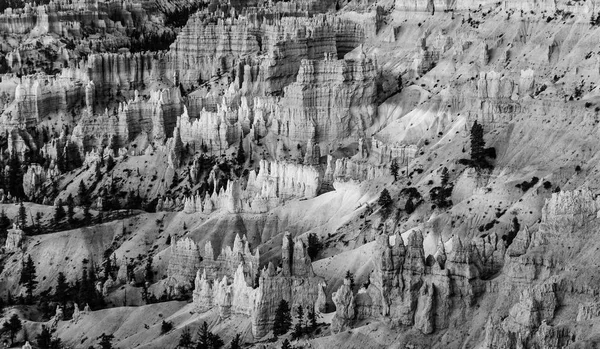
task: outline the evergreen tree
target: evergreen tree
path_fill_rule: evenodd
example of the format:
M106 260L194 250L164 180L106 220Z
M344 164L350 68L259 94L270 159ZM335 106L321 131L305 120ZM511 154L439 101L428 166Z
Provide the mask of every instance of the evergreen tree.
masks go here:
M12 155L10 159L9 171L8 178L8 192L15 197L19 198L23 196L22 182L23 176L21 169L21 164L19 159L17 155Z
M379 199L378 200L378 204L382 207L382 211L381 212L385 220L389 215L391 211L393 202L388 190L384 188L380 195Z
M9 320L8 322L4 322L3 327L4 331L10 332L9 333L11 341L11 347L14 343L14 339L16 335L22 328L22 324L17 314L13 314Z
M475 167L478 168L484 167L486 163L485 160L485 142L483 138L483 127L475 121L472 127L470 132L471 146L471 159Z
M60 271L57 277L57 282L54 296L55 300L63 306L63 309L66 305L67 301L67 295L69 288L65 275L61 272Z
M314 331L316 328L317 327L316 314L314 310L315 309L310 308L308 309L308 313L307 315L309 324L311 331Z
M291 327L292 322L289 305L287 301L282 299L278 305L275 316L275 319L273 329L273 333L275 337L282 335L288 332Z
M37 284L36 275L36 270L35 265L29 254L27 259L22 265L22 269L20 277L19 284L26 286L27 301L30 305L33 301L33 293L35 289Z
M100 341L99 344L101 348L102 349L112 349L112 341L114 337L113 335L107 335L103 333L100 337Z
M407 214L411 214L414 212L416 208L414 203L412 199L413 198L409 198L406 202L405 207L405 211Z
M212 349L219 349L223 347L224 345L224 343L222 339L217 335L210 332L209 335L209 348Z
M92 215L90 212L90 207L89 205L85 205L83 210L84 222L89 223L90 223L92 219Z
M144 273L145 280L147 283L152 284L154 279L154 273L152 263L152 257L150 254L147 259L147 262L145 268L145 275Z
M207 322L203 322L203 324L199 329L198 337L197 340L195 348L198 349L210 349L210 331L208 330L208 326Z
M58 199L58 201L55 207L54 214L54 223L57 224L66 216L66 213L63 207L63 203L61 199Z
M312 260L314 260L317 256L319 252L322 248L322 244L318 236L314 233L310 233L308 236L307 240L308 244L307 249L307 253L311 259Z
M179 340L178 347L183 348L189 348L193 345L192 337L190 329L186 327L187 328L184 328L182 332Z
M348 269L347 272L345 276L345 278L350 280L350 286L353 291L355 285L354 281L354 277L353 273L351 273Z
M230 344L230 349L241 349L241 337L239 333L237 333L235 337L233 339Z
M37 344L40 349L49 349L51 348L52 336L50 331L47 326L42 325L42 329L41 333L36 336L36 340Z
M23 228L27 226L26 225L27 216L25 207L22 201L21 202L19 208L18 215L19 223Z
M304 328L304 311L303 307L299 305L297 309L297 315L296 313L297 320L296 325L295 323L293 334L292 332L292 337L296 339L301 337L304 333L305 329Z
M394 178L394 182L396 182L398 178L399 165L398 164L396 160L397 159L394 159L391 164L390 167L390 171L392 175Z
M41 212L36 212L35 219L35 223L37 232L40 233L41 231L41 221L43 217L43 213Z
M104 281L106 281L109 277L112 278L113 270L114 272L114 267L110 257L112 252L110 249L104 253L103 268L104 269L103 276Z
M74 222L74 201L70 193L66 200L67 204L67 219L70 225L71 224Z
M84 181L82 179L79 184L78 193L78 197L80 206L85 206L89 205L89 199L86 186Z

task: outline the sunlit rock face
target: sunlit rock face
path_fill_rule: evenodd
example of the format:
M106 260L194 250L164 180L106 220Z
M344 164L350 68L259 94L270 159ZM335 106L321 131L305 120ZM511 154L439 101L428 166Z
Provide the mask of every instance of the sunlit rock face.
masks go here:
M200 263L202 259L199 249L192 239L188 238L185 238L172 243L171 248L167 272L168 279L167 283L174 288L182 287L188 289L193 285L191 284L196 275L196 271L200 267Z
M258 173L253 169L249 174L247 182L236 180L228 181L227 185L218 192L202 197L198 195L185 198L183 210L187 213L200 213L209 214L215 211L222 211L230 213L265 213L277 207L287 201L300 198L313 198L317 195L322 183L322 177L318 169L313 166L282 162L269 162L265 160L260 160Z
M248 271L252 269L253 260L242 259L234 273L220 277L219 269L228 270L229 261L214 261L208 263L203 271L198 270L195 281L194 300L194 305L197 312L204 312L213 307L217 307L222 317L228 317L233 314L249 316L252 324L252 332L255 338L263 337L272 329L277 307L282 299L288 302L293 314L299 306L314 311L323 311L325 304L325 283L324 279L315 275L304 245L300 240L293 241L290 234L286 233L283 240L282 251L282 270L276 271L272 263L262 270L258 281L258 287L253 287L254 278ZM241 246L242 240L236 239Z
M292 144L302 142L311 139L318 143L331 145L334 141L360 135L366 128L372 124L375 113L374 103L375 89L375 67L372 61L363 56L356 60L338 60L328 56L321 60L307 60L302 62L296 81L286 88L280 109L275 113L276 118L271 127L273 132L288 138Z
M364 31L359 24L327 15L317 15L311 18L303 17L283 17L279 19L271 19L258 13L251 13L234 20L219 20L216 24L199 14L191 18L171 48L169 59L169 67L185 87L196 86L214 76L229 72L238 79L239 84L245 84L252 90L258 90L268 94L281 93L284 87L293 81L303 59L317 59L326 53L341 56L350 51L364 40ZM250 59L249 55L257 58Z

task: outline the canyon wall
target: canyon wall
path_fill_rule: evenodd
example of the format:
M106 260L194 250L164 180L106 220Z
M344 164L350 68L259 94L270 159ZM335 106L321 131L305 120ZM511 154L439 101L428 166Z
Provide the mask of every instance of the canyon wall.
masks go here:
M321 185L321 176L318 169L312 166L281 162L269 162L265 160L260 160L258 175L254 169L250 172L247 183L243 184L241 180L228 181L227 186L219 191L205 197L195 196L186 198L184 202L184 212L189 213L200 212L206 214L219 210L231 213L249 212L254 213L264 213L292 199L316 197Z
M258 288L254 288L247 283L249 276L245 271L245 261L241 262L233 275L224 275L221 279L211 280L206 270L197 272L193 301L197 312L203 312L214 307L218 309L221 317L226 318L232 315L250 316L252 324L252 332L255 338L260 338L264 336L272 329L275 315L275 311L281 300L286 300L289 304L293 314L299 306L307 308L311 311L323 311L325 303L325 279L315 276L312 268L311 261L306 252L306 248L300 240L292 241L291 235L286 232L283 239L282 254L282 269L278 272L271 263L261 271Z

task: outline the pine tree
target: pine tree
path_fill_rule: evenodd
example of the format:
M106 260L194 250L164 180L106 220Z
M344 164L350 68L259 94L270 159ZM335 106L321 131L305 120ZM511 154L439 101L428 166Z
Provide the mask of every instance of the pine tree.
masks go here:
M193 345L192 337L190 329L186 327L187 328L184 328L182 332L179 340L178 347L183 348L189 348Z
M36 230L37 230L39 234L41 231L41 221L43 217L43 213L41 212L36 212L35 219Z
M154 273L152 265L152 257L150 254L147 259L147 262L145 268L145 275L144 273L145 280L147 283L152 284L154 279Z
M299 305L297 309L297 313L296 315L297 321L294 327L294 332L293 330L292 337L298 339L299 338L303 335L305 331L304 326L304 311L303 307Z
M381 212L384 219L386 219L389 215L390 214L393 202L388 190L384 188L380 195L379 199L378 200L378 204L382 207L382 211Z
M13 314L9 320L8 322L4 322L3 327L4 331L8 331L10 335L11 343L11 347L14 343L14 339L17 333L21 330L22 326L21 320L19 318L17 314Z
M276 311L274 324L273 329L273 333L275 337L282 335L288 332L291 327L292 322L289 305L287 301L282 299L279 304Z
M19 208L18 215L19 221L19 225L20 223L21 227L26 227L27 216L25 207L22 201L21 202Z
M309 309L308 308L308 313L307 315L311 331L313 331L317 328L316 314L313 308Z
M83 210L84 222L89 223L90 223L92 219L92 215L90 212L90 207L89 205L85 205Z
M241 349L241 337L239 333L237 333L235 337L233 339L230 344L230 349Z
M398 164L396 160L397 159L394 159L391 164L390 167L390 171L392 175L394 178L394 182L396 182L398 178L399 165Z
M54 216L54 223L57 224L66 216L66 213L63 207L63 203L61 199L58 199L58 201L55 207Z
M54 296L55 300L63 306L63 309L66 305L67 301L67 294L69 287L68 283L67 283L65 275L61 272L60 271L57 277L57 283Z
M224 343L222 339L217 334L213 334L211 331L209 334L209 348L212 349L219 349L224 346Z
M307 253L311 259L312 260L314 260L317 256L319 252L322 248L322 244L318 236L314 233L310 233L308 236L307 241Z
M351 273L348 269L347 272L345 276L345 278L350 280L350 288L353 289L354 289L355 284L354 281L354 277L353 273Z
M33 293L37 285L35 264L31 258L31 255L28 255L27 261L23 262L21 274L19 284L25 285L27 297L27 301L30 305L33 301Z
M486 165L485 158L485 142L483 138L483 127L475 121L471 129L470 135L471 143L471 159L475 167L478 168L484 167Z
M407 214L411 214L414 212L416 208L414 203L412 199L413 198L409 198L406 202L405 207L405 211Z
M199 329L198 336L195 349L210 349L210 332L208 329L208 324L204 321L203 324Z
M22 187L22 183L23 175L21 169L21 164L19 159L17 155L12 155L10 159L9 173L8 180L8 189L11 195L18 198L22 197L23 190Z
M41 333L36 336L36 340L37 344L40 349L49 349L51 348L52 336L50 331L47 326L42 325L42 329Z
M80 205L81 206L85 206L89 205L89 200L86 186L84 181L82 179L79 184L78 193L78 197Z
M69 195L67 198L67 219L70 225L71 224L74 222L74 201L71 194L69 194Z

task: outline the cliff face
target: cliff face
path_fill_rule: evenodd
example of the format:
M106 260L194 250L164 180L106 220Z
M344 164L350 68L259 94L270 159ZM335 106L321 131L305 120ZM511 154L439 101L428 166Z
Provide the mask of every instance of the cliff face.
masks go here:
M294 81L302 59L313 59L321 57L326 53L342 55L358 45L364 39L364 33L360 25L325 15L317 15L313 17L284 17L274 20L272 16L265 16L260 11L235 19L219 19L216 24L199 13L190 19L173 45L169 57L169 67L178 77L178 81L187 86L196 85L214 76L229 72L238 79L238 84L246 84L247 88L254 86L264 93L280 93L284 86ZM251 55L258 56L256 60L243 58Z
M270 262L268 267L262 270L257 288L248 285L247 279L253 279L246 270L249 262L245 260L241 261L234 274L225 275L220 279L210 280L208 268L201 274L199 270L196 277L196 287L194 293L194 304L197 312L203 312L213 307L218 307L220 315L225 318L233 314L250 316L252 324L252 332L255 338L263 337L272 328L277 306L282 299L288 301L293 313L299 306L317 311L324 311L325 299L325 283L322 278L315 276L304 245L301 241L292 241L290 234L286 233L283 240L282 255L283 268L278 274Z
M167 283L168 285L174 288L182 287L188 289L193 285L191 284L196 276L196 272L200 266L202 258L198 248L194 241L189 238L184 238L171 244L167 275L168 276Z
M253 169L250 173L245 187L241 180L233 180L228 182L226 188L205 197L195 196L186 198L184 202L184 212L189 213L201 212L205 214L209 214L214 211L220 210L231 213L249 212L254 213L265 213L291 199L304 198L311 198L316 196L321 186L321 175L316 167L283 162L269 162L265 160L260 160L258 174Z
M19 79L15 78L17 85L14 94L14 100L2 111L2 125L7 128L23 126L30 127L34 127L41 123L44 118L53 117L67 114L67 111L77 106L80 106L85 94L83 86L81 82L64 76L48 76L44 74L38 74L30 76L25 76Z
M361 288L356 295L348 294L347 286L343 286L333 295L337 310L335 315L332 330L339 331L357 320L372 318L387 318L397 325L414 327L424 334L429 334L449 327L451 315L465 307L471 307L477 298L485 292L486 287L482 277L484 270L493 268L498 258L503 259L501 244L493 245L488 240L476 238L472 241L466 242L456 237L451 241L452 250L448 255L441 241L434 255L424 256L422 232L416 230L408 236L406 246L401 235L382 235L377 238L376 255L374 259L375 267L369 277L368 286ZM490 257L498 250L501 255L495 259Z
M336 60L330 55L323 60L303 61L301 65L295 82L284 89L284 96L271 127L273 133L287 137L292 144L310 140L330 146L336 140L360 136L367 127L371 126L375 112L374 100L375 92L375 67L372 61L363 56L356 60Z
M245 236L241 237L237 234L234 241L233 247L225 246L219 255L215 256L211 241L207 242L204 249L204 256L203 261L200 266L206 280L216 282L220 281L224 277L230 277L236 273L238 267L242 267L243 275L247 277L245 280L247 284L252 285L255 277L259 272L259 252L257 248L254 254L251 253L249 244Z

